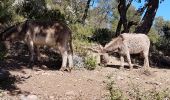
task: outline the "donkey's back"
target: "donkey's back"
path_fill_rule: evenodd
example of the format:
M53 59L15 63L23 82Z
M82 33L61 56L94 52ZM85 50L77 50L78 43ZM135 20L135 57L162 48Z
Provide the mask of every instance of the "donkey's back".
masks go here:
M47 45L49 46L64 45L66 41L67 43L68 41L71 37L71 32L67 25L63 23L56 21L27 21L26 24L27 24L26 31L26 40L27 38L33 41L35 45Z
M122 36L124 40L123 39L124 44L128 47L130 55L131 54L140 53L140 52L147 51L148 53L150 45L150 41L147 35L143 34L129 34L125 33L123 34L122 35Z

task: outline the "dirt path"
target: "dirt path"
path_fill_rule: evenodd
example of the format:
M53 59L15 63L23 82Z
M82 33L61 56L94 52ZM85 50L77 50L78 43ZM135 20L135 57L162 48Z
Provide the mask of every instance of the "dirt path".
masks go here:
M163 89L170 88L170 70L166 69L161 69L151 68L149 72L144 72L141 68L137 69L135 69L132 71L125 70L123 71L116 68L106 67L101 68L101 67L91 71L90 71L83 69L77 70L73 70L71 73L58 71L54 70L39 70L37 71L29 69L22 69L22 71L10 71L11 74L19 77L20 81L15 83L17 88L18 88L21 93L12 95L11 96L9 91L4 90L0 92L0 100L21 100L19 99L26 100L108 100L110 96L109 90L106 87L108 86L109 82L114 81L113 85L123 91L125 95L128 95L134 87L133 86L137 87L142 90L147 90L155 88L160 90ZM126 96L129 98L131 97Z

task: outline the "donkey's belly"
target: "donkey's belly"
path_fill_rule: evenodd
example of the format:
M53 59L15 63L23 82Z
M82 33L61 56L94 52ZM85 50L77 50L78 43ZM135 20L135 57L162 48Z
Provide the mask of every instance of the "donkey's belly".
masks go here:
M56 45L55 39L51 38L46 38L48 37L44 38L46 37L37 37L33 39L34 44L37 45L43 45L52 46Z

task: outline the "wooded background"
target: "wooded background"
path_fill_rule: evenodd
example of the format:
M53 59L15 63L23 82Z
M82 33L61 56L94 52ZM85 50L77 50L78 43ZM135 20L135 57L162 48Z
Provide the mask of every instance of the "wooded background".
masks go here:
M132 5L133 2L141 3L142 0L0 0L0 32L2 32L8 27L28 19L43 20L60 20L66 22L71 28L73 32L74 46L75 52L83 52L83 49L81 49L81 45L88 45L93 42L98 42L104 46L111 38L119 35L124 32L131 32L147 34L151 40L151 53L150 57L152 60L152 62L158 64L158 62L165 64L169 64L169 60L170 52L169 54L170 48L170 21L162 18L164 17L155 17L156 14L159 7L164 0L144 0L144 4L139 9ZM160 56L163 59L160 61Z

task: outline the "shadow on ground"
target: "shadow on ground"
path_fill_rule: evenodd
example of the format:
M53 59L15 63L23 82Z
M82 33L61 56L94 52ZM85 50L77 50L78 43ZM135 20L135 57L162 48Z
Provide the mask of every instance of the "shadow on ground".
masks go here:
M3 91L7 91L8 94L13 95L17 95L22 93L26 93L22 91L16 86L16 83L23 83L21 82L25 81L18 76L15 76L11 75L11 73L9 71L2 69L0 71L1 76L0 74L0 90Z
M0 90L4 91L8 91L6 92L12 95L15 95L29 93L25 91L21 91L16 85L17 83L21 83L25 81L25 79L20 76L15 76L10 73L10 71L15 71L22 72L24 68L25 69L30 69L34 70L35 67L35 69L48 70L59 70L61 66L62 61L61 60L61 56L58 54L57 53L44 51L48 57L48 59L43 59L43 61L35 61L34 63L30 64L29 58L30 59L28 50L22 50L22 52L17 52L20 50L12 50L15 51L11 53L6 57L2 60L0 60Z

